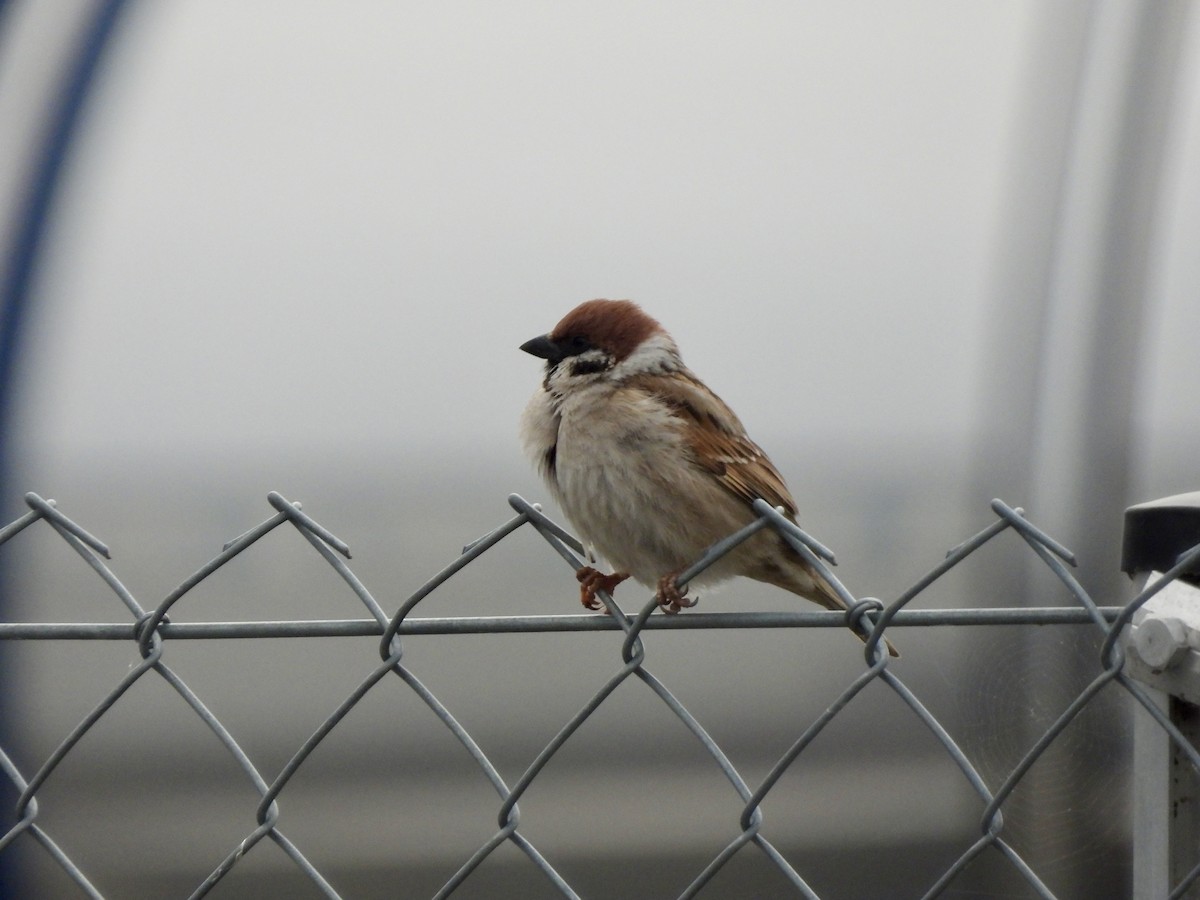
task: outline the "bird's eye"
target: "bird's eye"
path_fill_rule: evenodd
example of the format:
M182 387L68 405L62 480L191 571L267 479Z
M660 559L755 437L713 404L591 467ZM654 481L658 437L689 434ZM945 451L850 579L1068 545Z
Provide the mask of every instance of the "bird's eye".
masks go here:
M590 342L585 338L577 334L570 339L570 345L572 350L576 353L581 353L591 348Z

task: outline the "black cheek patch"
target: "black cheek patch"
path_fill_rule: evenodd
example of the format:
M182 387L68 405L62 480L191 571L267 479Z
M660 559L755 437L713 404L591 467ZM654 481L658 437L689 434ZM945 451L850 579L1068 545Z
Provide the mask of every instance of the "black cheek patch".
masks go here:
M596 373L604 371L610 367L608 361L603 359L586 360L578 359L571 364L571 371L573 376L577 376Z

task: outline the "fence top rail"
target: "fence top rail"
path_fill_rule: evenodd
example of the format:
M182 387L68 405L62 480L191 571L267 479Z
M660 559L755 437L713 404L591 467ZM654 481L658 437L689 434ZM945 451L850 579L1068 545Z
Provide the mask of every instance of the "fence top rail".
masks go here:
M162 623L157 631L163 639L210 639L352 637L381 635L384 629L374 618L347 619ZM571 615L479 616L407 618L398 631L402 634L476 634L617 631L621 626L608 615L575 614ZM1090 612L1079 607L972 608L968 609L900 610L890 624L895 627L916 626L1075 625L1093 623ZM692 613L687 616L651 617L644 626L648 630L758 629L821 627L845 627L845 614L832 611ZM34 623L0 623L0 640L127 640L135 637L133 623ZM1107 622L1115 619L1122 607L1100 607Z

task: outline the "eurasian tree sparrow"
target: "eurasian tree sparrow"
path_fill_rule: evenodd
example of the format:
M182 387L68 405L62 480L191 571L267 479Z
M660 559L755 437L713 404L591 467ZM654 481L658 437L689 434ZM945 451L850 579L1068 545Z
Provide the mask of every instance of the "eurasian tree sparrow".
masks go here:
M545 335L528 340L520 349L546 361L544 380L524 410L520 428L523 447L561 507L587 544L616 568L609 576L586 565L578 571L583 605L598 610L597 590L610 592L628 576L656 590L656 599L665 612L674 613L694 604L674 580L711 545L755 519L750 503L760 497L795 521L796 505L776 467L747 433L731 409L684 365L675 342L662 326L631 301L598 299L581 303ZM847 608L830 586L775 531L764 529L720 559L696 578L699 585L740 575L778 586L834 611Z

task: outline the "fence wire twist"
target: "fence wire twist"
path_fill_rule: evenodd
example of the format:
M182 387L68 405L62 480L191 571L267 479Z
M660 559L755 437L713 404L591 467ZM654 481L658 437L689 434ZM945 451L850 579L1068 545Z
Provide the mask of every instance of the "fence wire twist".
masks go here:
M1003 806L1031 768L1091 700L1112 683L1126 691L1169 736L1174 748L1200 773L1200 754L1140 686L1123 673L1124 653L1118 636L1148 599L1200 560L1200 545L1181 555L1176 565L1122 608L1099 607L1070 573L1074 554L1025 518L1022 510L993 500L996 521L949 552L944 560L891 603L854 598L829 570L833 554L761 499L753 505L757 519L712 547L678 579L682 585L760 529L772 528L827 579L847 603L848 612L656 615L653 598L632 615L602 592L607 615L435 618L413 618L417 606L460 571L522 527L533 528L573 571L585 563L580 543L533 504L514 494L508 500L517 515L472 543L389 616L348 566L349 547L293 503L273 491L267 497L276 514L226 544L222 551L150 610L143 608L107 564L107 546L34 492L24 496L30 511L0 530L1 545L39 521L53 528L125 605L133 624L3 624L0 637L122 639L134 641L140 660L53 750L33 775L26 777L0 747L0 766L19 794L13 824L0 839L0 853L21 836L34 841L90 897L103 896L40 823L37 793L80 741L137 681L150 674L163 679L210 729L252 783L260 798L253 828L220 860L191 896L204 897L265 837L278 845L301 873L329 898L340 894L281 829L280 794L314 751L374 686L393 674L428 706L468 753L496 791L499 801L495 833L447 879L435 897L450 896L501 844L512 843L566 898L579 895L554 866L521 832L520 799L556 753L625 680L637 678L684 724L742 800L737 834L684 888L680 897L695 897L738 852L753 844L804 897L819 900L817 893L768 838L762 806L766 798L824 728L873 681L884 683L936 738L980 802L979 833L923 895L937 898L981 853L999 852L1040 897L1054 900L1054 894L1004 836ZM1053 720L996 788L990 787L948 731L895 672L881 640L889 627L907 624L995 624L1088 622L1103 633L1098 674ZM643 631L661 628L792 627L850 625L866 636L863 670L818 717L806 725L760 783L749 784L715 740L662 681L647 668ZM402 636L422 633L596 630L622 630L621 666L566 723L510 786L464 726L405 663ZM268 781L226 727L163 659L168 639L380 634L379 663ZM193 588L274 529L290 523L337 574L365 607L370 619L318 622L170 623L168 613ZM1013 530L1068 590L1075 607L922 611L905 609L915 598L962 561L1007 530ZM1178 898L1200 880L1200 862L1173 887L1170 898Z

